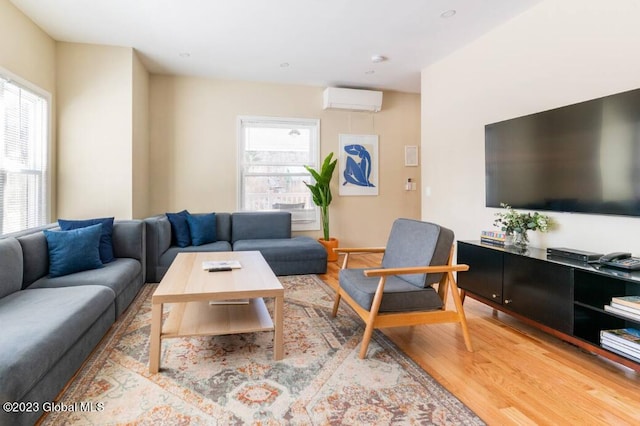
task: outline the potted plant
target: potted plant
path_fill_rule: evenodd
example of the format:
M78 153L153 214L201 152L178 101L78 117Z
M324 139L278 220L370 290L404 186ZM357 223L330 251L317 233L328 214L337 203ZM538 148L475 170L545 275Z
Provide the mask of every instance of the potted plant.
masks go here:
M547 216L537 212L531 213L519 213L507 204L501 202L501 206L507 211L495 213L497 217L494 222L494 225L500 227L508 236L512 236L514 240L513 245L522 248L526 247L528 243L528 237L527 232L530 230L534 231L538 230L546 233L551 225L551 219Z
M338 256L332 249L338 246L338 239L330 237L329 224L329 214L328 207L332 200L332 196L330 187L330 183L335 167L337 163L337 159L332 161L333 157L333 151L324 159L319 172L309 166L305 166L306 170L311 174L315 181L313 185L305 182L305 184L311 191L314 204L320 207L323 236L319 241L324 246L327 251L329 261L336 261Z

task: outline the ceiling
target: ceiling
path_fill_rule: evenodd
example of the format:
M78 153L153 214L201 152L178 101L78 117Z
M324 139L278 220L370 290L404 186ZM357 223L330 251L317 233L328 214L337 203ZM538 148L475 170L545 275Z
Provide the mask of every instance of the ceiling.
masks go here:
M420 93L420 70L437 61L536 4L541 0L184 0L10 0L16 6L54 39L60 41L134 47L150 73L198 76L227 79L323 86L367 88ZM377 63L371 62L374 55L383 55L387 60ZM445 18L440 15L449 10L455 10L453 17Z

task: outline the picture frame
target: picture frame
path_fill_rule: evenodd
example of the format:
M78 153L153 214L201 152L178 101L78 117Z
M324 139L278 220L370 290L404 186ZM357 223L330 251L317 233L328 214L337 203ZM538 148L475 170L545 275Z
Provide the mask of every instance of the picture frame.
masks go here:
M378 196L379 178L378 172L379 168L378 135L365 135L339 134L339 195L344 196Z
M410 145L406 145L405 148L405 166L408 167L417 167L419 164L418 146Z

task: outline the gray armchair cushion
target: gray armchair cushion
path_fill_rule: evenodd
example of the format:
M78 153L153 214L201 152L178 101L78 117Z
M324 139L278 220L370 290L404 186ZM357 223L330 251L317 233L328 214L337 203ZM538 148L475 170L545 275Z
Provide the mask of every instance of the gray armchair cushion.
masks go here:
M5 238L0 241L0 298L8 295L14 292L21 290L23 277L23 256L22 249L19 242L14 238Z
M232 243L241 240L274 239L291 238L291 212L237 212L232 214L231 222L232 228Z
M419 288L396 276L388 276L386 282L379 312L430 311L440 309L443 305L442 301L433 287ZM366 277L363 269L344 269L339 272L340 287L345 291L364 309L370 310L380 277Z
M454 237L453 231L432 223L408 219L397 219L393 224L386 247L382 263L382 268L391 268L442 265L446 265L448 260ZM440 280L443 274L412 274L410 275L399 275L400 278L417 287L424 288Z

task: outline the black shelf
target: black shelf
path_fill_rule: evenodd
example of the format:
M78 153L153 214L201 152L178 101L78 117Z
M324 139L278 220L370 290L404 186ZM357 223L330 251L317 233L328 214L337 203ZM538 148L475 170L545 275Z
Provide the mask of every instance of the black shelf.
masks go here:
M458 276L459 287L472 297L489 304L493 307L527 320L552 334L639 371L640 363L618 351L613 351L600 345L600 331L605 330L627 328L640 328L640 321L605 310L604 306L610 304L612 297L632 295L640 296L640 271L630 272L567 259L547 256L546 250L531 248L523 250L512 247L500 247L484 244L479 241L458 241L458 262L470 265L470 270Z

